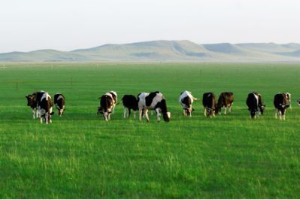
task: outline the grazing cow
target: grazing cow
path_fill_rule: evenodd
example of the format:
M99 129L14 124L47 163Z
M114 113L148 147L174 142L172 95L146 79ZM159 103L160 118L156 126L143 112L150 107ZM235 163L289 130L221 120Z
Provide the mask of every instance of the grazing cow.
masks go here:
M48 93L49 92L43 92L43 94L39 101L38 107L39 111L40 119L40 123L43 123L43 119L44 119L46 124L51 123L52 123L51 118L51 116L55 113L51 111L53 110L52 109L53 103L51 97Z
M198 100L198 99L192 96L191 92L187 91L185 91L181 93L179 99L179 103L181 104L183 108L183 112L184 116L188 116L191 117L192 115L192 111L194 111L193 107L192 106L194 100Z
M260 114L262 114L263 115L265 107L265 105L263 103L262 96L259 94L255 92L251 92L253 93L249 93L247 98L246 103L250 112L250 118L255 118Z
M115 105L115 101L112 94L109 92L99 97L100 101L100 107L98 107L98 111L97 114L103 114L104 118L105 122L106 121L110 120L110 116Z
M218 101L216 107L216 114L221 114L221 108L223 107L225 108L224 113L226 116L227 107L230 114L232 110L233 100L234 102L234 96L232 92L224 92L222 93L221 93L218 99Z
M282 119L285 120L285 116L286 110L290 105L288 103L289 99L288 101L287 96L285 93L278 93L280 94L276 94L274 97L275 114L275 116L276 120L278 115L280 120Z
M158 91L154 92L148 93L142 93L138 94L138 98L139 118L140 122L142 119L142 114L144 114L148 122L149 122L148 110L155 110L157 115L157 121L160 121L160 113L162 113L164 121L169 122L170 120L171 114L167 109L166 100L163 95L163 94Z
M122 97L123 109L124 118L129 118L131 113L131 108L134 112L134 119L136 116L136 111L138 111L138 102L137 98L133 95L125 95Z
M65 98L63 94L55 94L54 97L54 104L58 110L58 115L61 117L65 109Z
M209 93L204 93L203 96L202 103L204 107L204 116L210 117L215 116L216 103L216 99L215 95L211 92L207 92Z

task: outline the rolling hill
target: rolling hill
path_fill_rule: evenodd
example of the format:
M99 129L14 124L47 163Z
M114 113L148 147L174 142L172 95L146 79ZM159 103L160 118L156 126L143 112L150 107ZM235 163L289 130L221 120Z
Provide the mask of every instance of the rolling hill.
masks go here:
M255 43L233 44L228 43L210 44L197 44L187 40L177 41L169 41L162 40L158 41L154 41L125 44L108 44L87 49L79 49L67 52L68 51L46 50L40 50L28 52L18 52L4 53L0 54L0 62L86 62L109 61L167 61L174 62L179 61L186 62L300 62L300 44L294 43L285 44L265 43Z

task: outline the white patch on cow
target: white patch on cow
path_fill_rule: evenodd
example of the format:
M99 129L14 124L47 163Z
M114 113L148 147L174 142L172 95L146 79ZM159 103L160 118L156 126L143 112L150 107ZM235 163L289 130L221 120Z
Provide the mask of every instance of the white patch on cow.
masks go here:
M63 99L63 96L61 95L59 95L57 99L58 100Z

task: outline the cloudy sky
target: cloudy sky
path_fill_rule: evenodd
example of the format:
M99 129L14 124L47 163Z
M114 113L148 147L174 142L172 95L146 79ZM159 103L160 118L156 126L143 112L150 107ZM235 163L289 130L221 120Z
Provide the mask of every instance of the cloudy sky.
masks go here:
M141 41L162 40L188 40L198 43L213 43L228 42L232 43L263 42L288 43L293 42L300 43L300 1L296 0L25 0L1 0L0 15L0 53L14 51L28 51L42 49L73 50L73 49L94 47L108 43L128 43Z

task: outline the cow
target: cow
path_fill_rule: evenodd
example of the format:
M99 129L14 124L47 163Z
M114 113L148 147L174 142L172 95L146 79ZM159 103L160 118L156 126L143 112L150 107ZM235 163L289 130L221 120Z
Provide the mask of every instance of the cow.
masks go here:
M36 99L36 95L32 94L30 94L24 97L27 99L27 106L30 106L31 107L33 119L36 119L34 118L38 117L37 106Z
M215 116L216 102L216 98L214 94L215 93L209 92L208 93L204 93L203 96L202 103L204 107L204 116L209 117L213 117Z
M291 106L287 103L289 103L289 99L288 99L286 94L284 93L279 93L275 95L274 98L275 115L275 118L276 120L278 115L280 120L282 119L285 120L285 117L286 109Z
M164 98L163 94L158 91L154 92L148 93L146 93L145 92L138 94L138 98L139 118L140 122L142 119L142 115L146 115L145 116L148 122L149 122L148 110L155 110L157 115L157 121L160 121L160 113L162 113L164 121L167 122L169 122L171 117L171 113L169 112L168 111L165 96Z
M44 119L46 124L51 123L52 123L51 116L55 113L53 112L52 111L53 103L51 97L48 93L49 92L43 92L43 94L41 98L37 100L39 100L38 106L40 118L40 123L43 123L43 119Z
M194 111L193 106L192 108L193 101L199 100L198 99L192 96L191 92L187 91L183 91L180 95L179 99L179 103L182 105L183 109L183 114L184 116L188 116L191 117L192 115L192 111Z
M298 99L297 102L300 107L300 99Z
M110 120L110 116L115 105L116 100L115 102L113 95L109 92L108 92L100 97L99 96L100 102L100 107L98 107L98 111L97 114L103 114L104 118L105 122L106 121Z
M124 118L128 117L127 118L131 117L130 116L131 112L132 109L134 112L134 119L136 116L136 111L138 111L138 102L137 98L133 95L125 95L122 97L123 109Z
M264 112L264 110L266 105L263 104L262 96L256 92L251 92L253 93L249 93L247 98L246 103L250 112L250 117L251 119L255 118L261 114L262 116Z
M27 99L27 106L30 106L31 107L33 119L38 118L40 117L39 112L39 103L41 98L44 93L44 91L38 91L40 92L35 92L32 94L30 94L24 97Z
M54 95L54 104L58 111L58 115L61 117L62 116L65 109L65 98L63 94L60 94L58 93Z
M226 116L227 109L228 107L228 112L231 113L232 109L233 102L234 100L234 96L232 92L225 92L221 93L218 99L218 101L216 107L216 114L221 114L221 109L222 107L226 108L224 109L224 113Z

